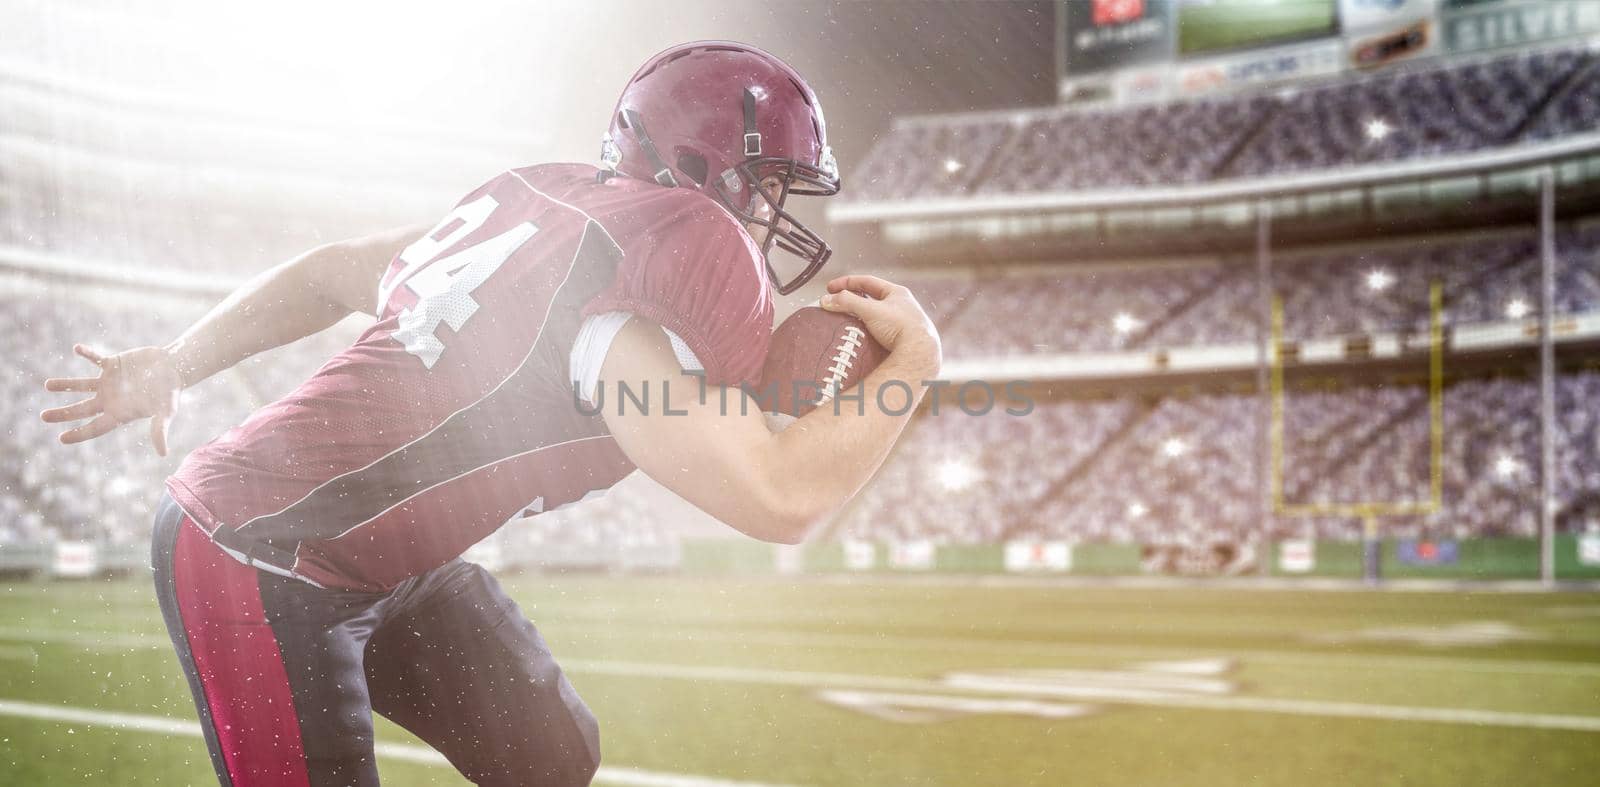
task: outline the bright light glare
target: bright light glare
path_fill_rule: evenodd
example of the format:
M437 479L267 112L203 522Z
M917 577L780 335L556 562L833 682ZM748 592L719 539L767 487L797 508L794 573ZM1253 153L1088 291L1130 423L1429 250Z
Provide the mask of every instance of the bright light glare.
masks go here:
M1387 271L1382 269L1374 269L1366 274L1365 281L1368 289L1376 292L1385 290L1394 283L1394 276Z
M1368 120L1365 124L1365 132L1370 141L1379 141L1387 137L1393 130L1392 126L1382 118L1375 118Z
M237 117L268 126L277 134L262 151L230 151L231 155L253 161L279 154L280 147L304 131L344 133L351 150L364 152L365 137L425 139L466 146L486 138L518 146L547 145L567 120L550 118L550 106L560 106L568 84L548 76L563 63L580 62L606 20L580 2L550 2L518 13L493 4L455 4L444 10L435 4L321 3L310 0L286 0L265 13L249 5L178 0L155 4L63 4L45 18L64 40L110 40L103 50L83 44L83 60L62 71L60 77L120 96L130 105L159 104L176 107L165 123L180 126ZM567 32L543 37L534 60L515 70L492 54L525 40L529 23ZM120 122L134 122L140 114L102 109ZM592 140L605 125L591 122L581 136ZM614 96L593 102L609 108Z
M959 160L953 159L946 159L943 165L946 173L953 174L961 170L964 165Z
M1180 438L1176 437L1172 437L1163 442L1161 449L1164 455L1168 457L1175 458L1185 454L1190 450L1187 442Z
M937 477L940 484L945 490L953 492L963 491L972 485L976 480L976 471L971 465L963 461L955 460L950 460L942 463L937 469Z
M1531 311L1530 305L1524 300L1520 298L1515 298L1508 303L1505 310L1506 316L1511 319L1521 319L1527 316Z
M1146 505L1138 501L1133 501L1127 507L1127 514L1130 519L1139 519L1143 517L1148 513L1148 509Z
M1139 325L1139 321L1129 314L1125 312L1118 312L1113 319L1113 326L1116 332L1120 334L1126 334L1131 332Z
M1495 460L1494 467L1494 472L1501 478L1510 478L1518 474L1521 468L1519 462L1514 458L1508 455L1502 454Z

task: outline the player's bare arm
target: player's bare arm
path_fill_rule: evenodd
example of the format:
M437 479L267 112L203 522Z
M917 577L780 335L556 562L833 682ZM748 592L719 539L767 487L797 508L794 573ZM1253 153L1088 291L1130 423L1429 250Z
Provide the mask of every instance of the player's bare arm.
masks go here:
M156 453L165 456L167 429L177 410L179 391L260 352L287 344L331 326L352 313L374 313L378 280L393 257L426 229L409 227L322 246L274 267L247 281L166 346L137 347L109 355L79 343L73 351L99 368L95 376L51 378L44 382L48 391L87 393L87 399L41 412L42 419L53 424L89 420L60 434L60 441L71 444L99 437L130 421L150 418L150 439Z
M637 317L617 337L603 367L602 384L675 390L670 413L663 408L610 407L604 411L605 420L628 457L647 474L699 508L747 535L767 541L794 543L850 499L879 467L911 417L916 402L892 412L869 405L863 415L854 408L818 407L781 432L770 433L758 407L741 400L742 390L709 388L702 400L696 379L683 375L663 332ZM864 381L865 390L874 390L900 380L917 400L925 389L920 383L938 374L941 360L940 337L909 290L873 276L846 276L829 281L823 307L856 316L891 354Z

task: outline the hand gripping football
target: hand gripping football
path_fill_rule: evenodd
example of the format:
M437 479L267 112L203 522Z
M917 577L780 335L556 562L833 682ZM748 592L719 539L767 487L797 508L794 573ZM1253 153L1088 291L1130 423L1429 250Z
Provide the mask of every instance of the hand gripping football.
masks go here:
M859 383L888 356L888 351L872 338L861 321L851 315L829 311L816 307L804 307L792 314L775 330L764 366L759 394L763 408L772 413L802 416ZM843 411L856 412L858 405L846 403ZM872 394L868 392L869 407Z

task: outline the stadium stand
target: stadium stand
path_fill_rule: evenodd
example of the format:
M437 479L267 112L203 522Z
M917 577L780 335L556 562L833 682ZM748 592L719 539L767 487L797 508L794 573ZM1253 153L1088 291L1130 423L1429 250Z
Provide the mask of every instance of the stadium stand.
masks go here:
M1250 538L1256 526L1255 480L1260 401L1254 394L1192 393L1156 397L1042 402L1035 413L1021 418L1000 412L971 417L954 408L920 420L839 528L851 537L985 544L1004 538L1057 538L1083 542L1159 543L1214 537ZM1404 502L1427 498L1430 469L1426 389L1416 385L1352 386L1291 393L1286 404L1285 500L1295 503ZM1448 387L1444 397L1445 439L1441 464L1445 509L1434 515L1398 518L1385 523L1390 536L1441 537L1532 536L1537 528L1535 500L1538 478L1537 384L1521 379L1462 380ZM1600 393L1600 372L1584 371L1559 378L1557 408L1562 414L1556 477L1558 520L1563 530L1581 532L1596 516L1595 489L1600 488L1600 422L1584 404ZM1360 538L1362 522L1352 517L1275 518L1272 537Z
M1382 74L1297 92L1284 98L1252 140L1230 164L1215 171L1216 178L1258 176L1345 165L1384 162L1472 151L1516 142L1550 95L1590 64L1589 55L1568 51L1521 53L1484 62Z
M1588 64L1579 67L1565 89L1552 97L1547 110L1539 115L1530 125L1524 136L1530 140L1547 139L1594 130L1600 123L1600 82L1595 71L1600 68L1600 61L1592 60Z
M1267 98L1250 97L1223 101L1197 101L1119 111L1094 111L1030 120L1015 132L1016 136L1003 158L993 164L994 176L974 190L981 194L1068 190L1122 186L1178 185L1206 180L1223 164L1230 147L1217 141L1239 139L1265 118L1271 104ZM1049 162L1044 166L1028 166L1032 162Z
M1600 119L1600 55L1570 47L1400 69L1284 90L1123 108L1065 108L906 119L884 134L851 176L851 199L867 201L1016 195L1195 184L1456 155L1594 131ZM1145 544L1247 537L1257 531L1260 399L1214 385L1206 389L1043 398L1028 416L966 414L951 403L920 417L864 494L840 518L835 533L883 542L922 539L962 544L1038 538ZM18 118L0 152L0 247L11 260L33 253L168 275L231 281L320 241L375 227L380 213L312 175L340 172L345 163L310 160L301 168L250 177L251 188L219 189L233 159L155 136L129 136L77 122L64 139L24 88L0 94L0 107ZM0 341L18 366L0 385L14 410L2 445L18 460L0 466L0 544L67 538L131 544L143 538L157 490L180 456L300 380L350 337L334 332L250 363L191 392L168 459L153 456L140 429L123 429L90 452L61 447L33 414L57 401L40 390L42 378L72 367L71 342L103 340L117 346L165 341L205 308L208 297L162 298L158 308L118 290L85 297L63 285L32 285L0 291ZM1222 253L1197 258L915 271L907 280L942 329L948 359L969 360L1248 344L1257 340L1261 304L1249 255ZM1514 228L1275 251L1270 286L1284 302L1287 338L1301 340L1426 331L1428 283L1442 282L1448 328L1535 316L1539 249L1534 232ZM1347 382L1292 391L1286 410L1284 495L1302 503L1415 499L1426 491L1430 472L1426 391L1414 384ZM1462 537L1535 534L1538 474L1537 386L1524 378L1454 379L1445 391L1444 512L1392 522L1391 534ZM571 565L657 553L674 538L658 511L621 496L535 517L503 531L504 549ZM1554 472L1560 528L1579 531L1600 517L1600 370L1566 373L1558 381L1559 440ZM1557 232L1557 315L1600 311L1600 224L1575 221ZM1349 517L1273 518L1271 537L1358 538L1362 523ZM442 164L406 205L424 203L452 177ZM322 214L284 194L310 194L341 209ZM105 165L117 178L61 177ZM173 171L201 172L193 181L164 180Z
M1100 401L1056 402L1041 406L1027 416L1012 416L1000 406L982 415L972 415L947 403L937 415L924 416L896 449L896 457L882 468L842 526L843 532L889 540L906 540L938 531L961 542L996 542L1028 530L1019 524L1028 506L1048 495L1058 476L1086 461L1139 407L1132 399L1110 399Z
M939 310L947 354L951 357L1004 356L1043 352L1127 349L1138 345L1148 325L1192 300L1209 292L1234 273L1219 266L1173 268L1100 270L1056 267L1021 272L1017 275L985 279L973 287L959 316ZM920 293L920 282L913 278L907 286Z
M17 365L17 373L5 376L5 397L17 417L9 418L5 435L7 453L19 461L5 463L5 502L0 507L22 513L12 526L21 529L20 537L35 538L47 529L62 537L131 540L147 526L153 493L170 468L139 441L142 436L128 429L109 437L110 443L91 454L56 444L53 427L36 419L51 397L42 391L42 380L69 366L72 342L115 337L154 337L178 327L172 317L114 309L72 310L63 302L37 297L9 298L0 316L7 354Z
M1032 268L958 287L949 279L908 279L908 286L935 305L931 312L943 330L947 356L954 358L1008 357L1040 352L1103 351L1255 342L1260 311L1253 261L1232 259L1155 267L1130 265L1118 268L1056 266ZM1303 340L1389 332L1418 333L1427 330L1429 283L1439 281L1443 287L1446 325L1465 325L1523 318L1537 313L1538 245L1533 232L1513 231L1508 234L1460 238L1429 236L1381 246L1367 245L1275 255L1272 283L1284 304L1286 337ZM1600 309L1600 224L1566 228L1557 236L1557 314L1575 314Z
M1114 109L1056 108L1028 112L907 118L883 135L859 168L852 199L865 201L1039 193L1135 186L1176 185L1454 155L1594 130L1600 115L1600 88L1595 88L1596 55L1584 48L1574 47L1406 68L1274 93L1175 101L1166 104Z
M12 282L0 300L0 331L6 356L14 362L14 372L0 377L8 412L3 448L16 461L0 464L0 543L59 538L126 544L143 542L162 483L185 453L241 420L256 407L282 393L317 367L349 333L341 327L272 355L260 357L185 392L180 417L172 424L169 457L154 455L143 428L125 427L98 441L92 451L58 444L59 426L40 422L38 411L64 403L61 396L43 391L44 378L88 371L88 364L72 355L72 345L78 341L103 348L157 344L170 340L208 307L200 300L85 288L47 288Z
M1002 410L970 417L947 402L939 415L924 415L840 526L840 532L889 540L927 537L960 543L1049 536L1095 541L1166 540L1247 532L1256 517L1253 497L1259 400L1249 394L1196 393L1148 399L1133 394L1097 399L1044 401L1026 418ZM1257 312L1249 265L1215 262L1133 268L1052 268L981 280L963 276L923 277L912 282L942 326L950 357L987 357L1254 341ZM1504 319L1506 304L1520 297L1534 304L1534 237L1516 232L1287 255L1272 279L1287 305L1289 335L1303 339L1382 331L1421 331L1426 327L1425 281L1444 278L1451 325ZM94 455L58 446L51 427L26 417L11 420L6 448L22 460L5 469L0 542L63 536L117 542L138 540L147 524L152 495L174 462L151 455L140 430L124 429ZM1295 395L1287 408L1285 495L1303 502L1350 502L1353 489L1374 500L1414 500L1428 476L1425 400L1420 387L1349 387ZM1536 526L1531 491L1538 476L1535 386L1523 380L1498 379L1455 382L1446 393L1445 513L1403 524L1418 533L1529 535ZM153 342L168 339L205 306L192 297L152 310L112 294L84 299L62 289L9 292L0 325L21 372L6 378L7 399L28 415L52 403L38 383L68 364L72 341ZM213 380L194 392L173 437L174 457L216 434L308 373L349 337L332 332ZM632 545L665 542L660 523L624 501L585 509L585 528L569 527L570 513L537 518L511 535L522 554L620 554ZM1565 527L1579 527L1596 505L1589 490L1600 488L1598 421L1581 403L1600 397L1600 372L1561 378L1562 430L1556 482ZM1600 309L1600 228L1575 225L1560 234L1559 313ZM1348 538L1360 533L1354 519L1279 520L1277 534ZM1388 286L1369 287L1373 271L1386 272Z

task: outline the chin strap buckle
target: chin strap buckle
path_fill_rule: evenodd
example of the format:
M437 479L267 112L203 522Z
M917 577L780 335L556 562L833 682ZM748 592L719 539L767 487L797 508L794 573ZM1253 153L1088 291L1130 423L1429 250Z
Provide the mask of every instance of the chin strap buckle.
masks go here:
M746 88L743 92L743 115L744 133L743 137L744 149L744 154L747 159L755 158L762 155L761 137L756 122L756 99L752 89Z

